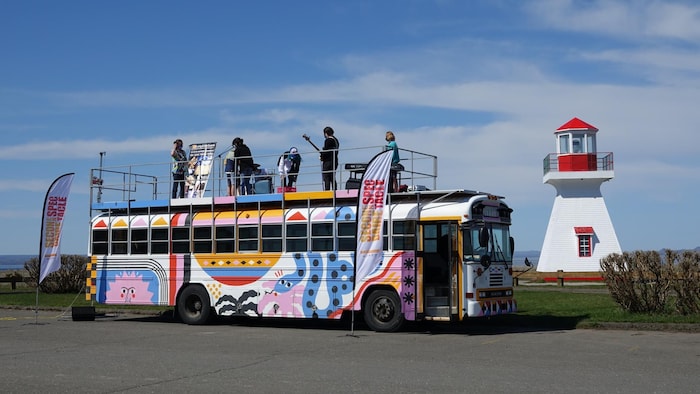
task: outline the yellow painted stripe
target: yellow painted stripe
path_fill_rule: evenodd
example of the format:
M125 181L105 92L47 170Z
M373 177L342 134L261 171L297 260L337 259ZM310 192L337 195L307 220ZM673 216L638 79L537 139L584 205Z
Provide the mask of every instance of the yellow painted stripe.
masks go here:
M420 221L422 222L439 221L458 221L462 218L459 216L427 216L426 214L422 213L421 216Z
M198 220L211 222L212 221L214 216L213 212L199 212L194 214L193 220L197 221Z
M334 191L315 191L313 192L300 192L284 193L284 201L297 201L311 199L332 199Z

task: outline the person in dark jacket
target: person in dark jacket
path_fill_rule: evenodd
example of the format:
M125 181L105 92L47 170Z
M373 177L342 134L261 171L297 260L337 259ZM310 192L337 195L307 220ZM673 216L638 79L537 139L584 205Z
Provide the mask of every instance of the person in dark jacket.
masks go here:
M235 148L234 157L237 173L240 179L241 195L248 195L253 194L252 186L250 182L254 167L254 161L250 150L246 144L245 146L243 139L237 136L233 141Z
M338 165L338 158L339 142L334 135L334 130L330 127L325 127L323 131L325 139L323 147L320 156L322 163L322 177L324 186L324 190L337 190L337 185L335 181L335 175Z
M183 141L180 139L176 139L173 143L173 149L171 150L172 168L173 179L171 199L180 198L184 198L185 194L185 171L187 164L187 155L183 148Z

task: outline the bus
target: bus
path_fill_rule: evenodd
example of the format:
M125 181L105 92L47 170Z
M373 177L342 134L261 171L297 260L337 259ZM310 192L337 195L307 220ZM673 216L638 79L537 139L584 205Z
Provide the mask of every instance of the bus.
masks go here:
M406 321L438 321L451 322L517 312L517 305L513 295L513 239L509 232L512 210L500 195L464 189L436 190L437 157L402 149L401 190L387 195L383 216L381 261L371 273L356 281L358 186L370 154L353 153L359 160L339 166L338 190L321 191L320 165L313 164L318 153L307 152L297 188L274 187L278 180L270 171L256 170L254 194L228 196L223 163L211 153L205 163L207 180L196 187L198 194L175 199L171 197L170 163L95 168L91 170L89 257L86 299L99 304L172 306L182 322L195 325L204 324L216 316L242 316L254 318L339 319L344 315L357 313L371 330L386 332L399 330ZM417 183L434 183L430 188Z

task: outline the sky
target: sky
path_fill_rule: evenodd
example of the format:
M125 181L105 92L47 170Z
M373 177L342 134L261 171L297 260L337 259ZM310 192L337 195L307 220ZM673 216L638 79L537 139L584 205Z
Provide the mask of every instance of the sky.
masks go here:
M38 254L42 205L49 184L62 173L75 172L64 225L61 250L65 254L86 254L89 231L89 173L99 165L101 151L105 166L167 161L174 137L186 143L216 141L222 147L239 135L256 154L272 154L290 146L303 146L302 131L321 141L323 126L331 125L344 148L383 144L384 131L393 130L399 147L438 155L438 188L482 190L501 195L514 210L512 231L518 250L541 250L556 190L543 182L543 158L556 151L554 131L575 116L598 128L598 151L614 153L614 179L604 183L601 190L623 251L694 248L699 246L700 144L698 120L700 97L700 4L691 0L553 0L531 1L510 0L262 1L0 1L0 130L5 146L0 162L5 172L0 202L0 220L6 225L0 240L0 254Z

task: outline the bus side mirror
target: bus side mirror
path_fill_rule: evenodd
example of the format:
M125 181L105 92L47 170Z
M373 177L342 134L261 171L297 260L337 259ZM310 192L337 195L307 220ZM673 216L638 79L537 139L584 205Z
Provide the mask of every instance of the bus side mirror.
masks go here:
M479 241L480 247L487 247L488 245L489 237L489 233L487 228L482 228L479 233Z
M524 261L524 264L528 267L532 267L532 264L527 257L526 257Z
M515 244L514 238L512 236L510 237L509 238L510 250L511 254L513 254L515 250L514 248Z

